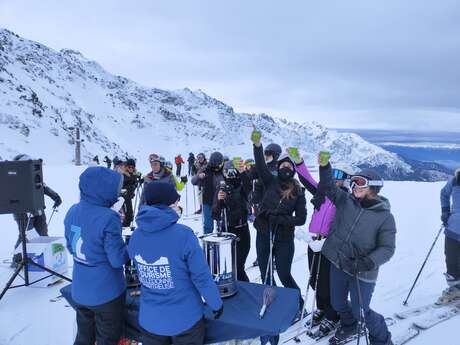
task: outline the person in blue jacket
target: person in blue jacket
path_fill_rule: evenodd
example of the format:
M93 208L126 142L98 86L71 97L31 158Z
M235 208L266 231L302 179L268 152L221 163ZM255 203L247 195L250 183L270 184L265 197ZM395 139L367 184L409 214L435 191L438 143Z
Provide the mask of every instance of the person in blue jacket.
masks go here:
M64 222L67 247L73 258L74 263L73 270L72 297L76 304L78 330L74 345L93 345L96 341L98 345L116 345L120 339L124 321L123 315L126 287L123 266L128 259L127 249L122 237L121 217L111 207L118 199L123 181L121 174L107 168L99 167L89 167L80 176L79 184L80 194L80 202L72 206L67 213Z
M455 176L449 180L443 189L441 190L440 197L442 212L441 219L445 228L445 252L447 271L445 275L449 287L443 291L436 304L440 305L447 304L455 300L460 300L460 168L455 171Z
M144 188L144 193L146 204L141 207L136 218L138 228L134 230L128 245L129 254L136 266L141 284L141 295L139 317L139 323L142 328L142 345L179 344L197 345L204 343L205 331L205 325L203 320L204 306L203 299L213 311L216 319L223 313L223 304L216 285L213 280L202 249L192 229L184 225L177 223L179 216L176 210L179 199L179 195L171 184L162 182L147 184Z

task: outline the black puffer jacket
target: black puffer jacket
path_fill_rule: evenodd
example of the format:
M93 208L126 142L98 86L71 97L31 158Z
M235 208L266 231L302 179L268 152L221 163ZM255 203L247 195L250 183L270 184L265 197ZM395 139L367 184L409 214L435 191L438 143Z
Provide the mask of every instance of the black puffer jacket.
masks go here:
M281 220L280 224L276 227L276 240L293 240L295 227L305 224L307 215L305 194L303 188L299 187L295 196L291 199L281 198L281 192L283 188L283 184L278 177L272 174L265 163L262 146L258 147L254 146L254 156L256 163L256 167L259 178L263 184L264 188L264 194L259 206L259 211L254 224L257 230L269 236L270 226L268 218L268 213L275 213L280 216Z
M214 196L216 191L219 187L220 182L224 180L224 178L221 170L217 172L212 170L209 166L205 166L204 169L198 171L196 175L191 180L192 184L198 186L202 189L203 193L203 204L212 206L213 204ZM206 176L202 179L198 178L200 173L204 173Z

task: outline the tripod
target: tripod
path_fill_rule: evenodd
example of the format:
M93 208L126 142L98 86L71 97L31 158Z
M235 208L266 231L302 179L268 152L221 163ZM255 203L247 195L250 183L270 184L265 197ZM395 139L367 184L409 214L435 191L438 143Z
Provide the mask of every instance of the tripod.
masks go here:
M27 217L19 217L18 222L21 241L22 249L22 257L15 271L0 294L0 301L8 290L11 289L25 286L29 286L33 284L43 280L53 275L70 282L72 282L72 280L52 270L37 263L30 259L27 252L26 237L26 230L30 222L32 216L28 215ZM37 267L51 274L30 283L29 276L29 264ZM19 274L22 269L24 269L24 284L12 285L15 279Z

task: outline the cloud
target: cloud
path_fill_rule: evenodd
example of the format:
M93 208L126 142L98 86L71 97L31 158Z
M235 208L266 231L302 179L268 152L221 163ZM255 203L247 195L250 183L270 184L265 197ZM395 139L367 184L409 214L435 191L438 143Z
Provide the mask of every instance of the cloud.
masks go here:
M77 49L90 58L96 60L113 73L120 74L146 85L164 88L200 88L241 111L271 111L278 115L297 120L317 120L329 126L405 127L412 128L421 124L427 128L443 130L447 123L460 131L460 60L457 55L460 48L460 2L453 0L438 1L390 0L382 2L354 1L309 2L300 0L283 3L272 1L222 1L203 0L199 2L157 1L138 0L135 7L130 2L110 0L68 2L45 0L34 2L19 0L2 0L0 4L0 24L20 34L58 49L65 47Z

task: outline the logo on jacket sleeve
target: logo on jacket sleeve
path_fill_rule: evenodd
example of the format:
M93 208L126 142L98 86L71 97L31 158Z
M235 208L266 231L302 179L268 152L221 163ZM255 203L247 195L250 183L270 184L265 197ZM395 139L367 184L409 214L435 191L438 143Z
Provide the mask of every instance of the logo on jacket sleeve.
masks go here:
M143 259L141 255L137 254L135 257L136 264L137 264L139 280L146 287L152 289L157 289L162 290L173 289L175 286L172 277L170 265L167 257L160 257L156 262L150 263Z

